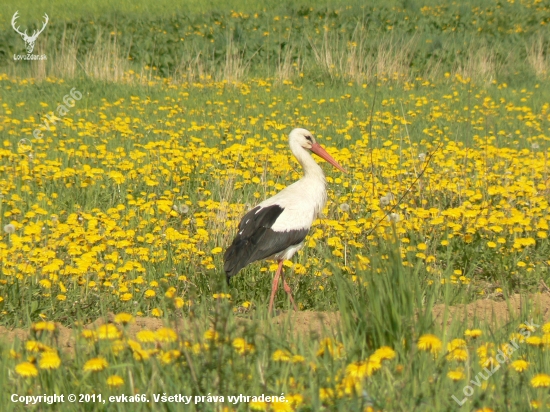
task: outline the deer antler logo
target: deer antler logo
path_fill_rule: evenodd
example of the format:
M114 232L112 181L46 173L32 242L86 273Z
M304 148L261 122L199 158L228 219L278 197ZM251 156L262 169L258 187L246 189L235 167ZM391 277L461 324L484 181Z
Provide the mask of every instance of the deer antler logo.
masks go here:
M43 15L45 20L41 29L39 30L34 30L31 36L28 35L26 29L25 32L21 32L17 26L16 28L16 21L18 17L18 11L16 11L12 18L12 21L11 21L13 29L20 35L21 35L26 44L27 53L30 54L32 53L35 45L36 40L39 35L45 28L49 20L48 14Z

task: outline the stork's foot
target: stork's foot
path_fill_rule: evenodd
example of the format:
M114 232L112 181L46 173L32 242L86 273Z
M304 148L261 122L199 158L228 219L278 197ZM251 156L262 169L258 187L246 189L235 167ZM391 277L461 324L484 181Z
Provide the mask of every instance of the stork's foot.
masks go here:
M279 278L282 272L283 263L282 259L279 263L275 276L273 281L272 288L268 310L268 314L271 315L273 307L275 295L278 287Z
M284 275L282 275L283 282L283 286L284 290L287 294L293 306L294 310L294 311L298 311L297 305L296 305L292 295L290 286L289 286L284 278Z
M281 277L283 281L283 287L285 292L287 293L295 311L298 311L298 309L293 298L290 287L287 283L284 277L283 268L283 262L282 259L279 263L273 282L269 305L268 310L268 314L272 314L275 295L277 290L279 281L279 277Z

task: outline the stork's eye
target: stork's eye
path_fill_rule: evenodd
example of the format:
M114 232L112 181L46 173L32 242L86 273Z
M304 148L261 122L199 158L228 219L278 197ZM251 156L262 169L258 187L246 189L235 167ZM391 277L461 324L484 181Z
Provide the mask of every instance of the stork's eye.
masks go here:
M312 137L310 136L305 136L306 140L308 140L311 144L312 142Z

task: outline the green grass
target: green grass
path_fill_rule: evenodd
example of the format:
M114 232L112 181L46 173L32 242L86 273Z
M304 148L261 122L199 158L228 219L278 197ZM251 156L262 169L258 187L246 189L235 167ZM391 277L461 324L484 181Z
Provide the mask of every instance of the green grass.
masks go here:
M268 2L253 5L242 1L220 5L194 2L175 5L165 0L153 3L146 2L88 3L75 8L71 2L57 2L41 8L34 3L24 8L14 4L3 11L6 22L17 8L21 8L20 24L25 27L38 25L42 13L49 12L51 20L46 31L39 38L36 49L49 57L45 62L13 62L13 54L23 54L23 42L8 25L0 34L3 46L0 50L0 65L12 74L42 78L48 75L67 77L85 76L118 81L123 72L132 69L141 73L147 66L146 75L155 74L181 81L207 75L230 80L268 76L283 80L303 77L320 81L351 80L356 82L371 81L377 76L409 80L419 76L435 78L447 73L469 76L481 83L493 80L519 85L545 78L548 70L547 51L549 39L545 26L550 20L550 12L545 4L514 3L490 1L441 5L431 2L383 2L372 4L332 2L308 6L306 2L283 4Z
M13 249L14 237L2 230L0 241L0 325L31 330L30 338L59 351L61 367L27 379L16 374L16 366L27 361L39 366L45 349L18 340L1 343L0 397L7 412L25 409L9 401L10 394L138 394L225 395L239 395L299 395L303 400L294 408L305 411L374 410L457 411L466 384L474 389L463 409L527 410L534 399L543 411L549 400L547 390L530 384L535 374L550 372L546 343L520 342L511 360L526 359L531 365L522 375L503 363L482 388L471 382L484 370L478 350L484 343L496 350L531 319L538 325L533 334L542 338L544 316L528 298L520 313L497 325L478 317L443 325L431 314L434 304L458 305L487 296L537 293L541 280L548 282L548 240L536 233L544 230L548 190L549 91L547 78L550 10L547 3L481 1L440 5L436 2L287 2L128 2L7 2L0 14L7 23L18 9L22 26L37 24L45 11L51 20L35 51L49 55L45 63L14 62L11 55L23 52L24 43L6 23L0 35L0 113L0 229L13 221L18 236L40 224L40 232ZM226 286L221 253L211 252L229 242L242 211L300 176L296 164L289 160L285 134L298 125L312 130L323 145L335 151L351 174L328 173L330 199L326 215L311 229L317 240L294 257L297 266L286 273L302 310L339 312L337 329L323 331L323 339L299 331L289 318L277 327L265 312L272 274L265 262L248 266ZM81 325L122 312L148 317L160 308L162 320L178 334L175 342L142 343L139 352L125 331L118 339L85 339ZM57 125L37 140L32 134L74 87L84 95ZM32 331L42 317L75 330L75 351L65 352L56 335ZM345 381L382 346L390 346L397 354L371 375ZM467 361L447 360L449 343L474 326L482 330L481 338L466 338ZM131 404L131 410L222 410L216 404ZM402 223L388 224L377 200L391 190L399 201L391 211L399 213ZM63 410L130 410L129 404L63 404ZM437 356L422 350L417 340L424 334L435 334L443 344ZM84 371L87 360L104 356L110 366L98 372ZM80 274L78 259L94 249L93 264ZM232 344L241 337L255 349L241 356ZM279 311L291 309L285 294L280 290L275 303ZM62 260L61 269L46 272L51 253ZM458 218L440 213L459 208L476 216ZM447 374L461 366L466 377L454 383ZM121 387L111 388L105 381L113 374L125 380ZM187 238L167 241L164 236L170 228ZM173 216L168 211L185 203L190 211ZM516 239L534 238L534 245L515 247ZM60 405L28 407L30 411L57 410ZM522 219L493 228L513 213ZM137 257L120 238L146 253ZM108 173L120 170L125 181L118 183ZM274 360L276 351L286 351L291 359ZM488 241L501 236L506 242L489 248ZM21 150L21 138L31 142L31 151ZM177 307L170 288L186 303ZM97 219L101 240L92 240ZM138 262L141 266L123 270L126 262ZM126 289L133 293L129 301L120 298ZM213 331L219 335L214 341L204 336ZM213 295L231 293L231 301ZM249 410L249 405L239 404L234 410ZM445 218L432 224L432 214Z
M498 347L514 333L522 321L532 321L538 325L534 334L540 335L541 314L528 307L504 324L496 325L475 318L466 325L456 321L444 329L432 320L429 303L445 291L440 287L426 288L426 280L417 269L404 269L391 244L377 250L380 256L389 252L389 261L374 257L373 269L359 274L359 281L353 284L337 273L332 280L342 293L339 298L342 319L333 339L344 344L342 351L317 353L320 347L318 339L292 333L292 323L277 327L267 324L265 310L259 308L244 325L231 314L231 305L223 301L213 305L205 303L197 306L192 317L184 316L191 325L180 331L182 340L193 343L203 341L203 333L210 328L220 334L217 343L210 341L210 347L197 354L191 349L167 343L156 346L164 351L179 349L182 353L176 362L165 364L158 358L136 362L127 348L121 352L113 351L111 342L103 340L91 345L83 339L78 340L76 356L62 352L63 365L61 369L41 373L38 380L11 379L2 374L4 394L101 393L103 398L123 394L144 394L151 402L155 395L184 394L188 396L224 395L226 404L229 395L242 393L252 395L293 395L300 392L306 406L299 410L360 410L369 405L382 410L450 411L458 408L453 395L460 401L468 397L468 408L478 408L489 405L495 410L525 408L526 402L535 399L546 402L548 396L544 390L531 388L526 377L508 369L508 364L495 364L494 375L487 379L488 388L477 387L468 380L486 381L475 377L479 372L488 375L477 363L476 349L484 342ZM383 344L391 345L397 352L397 360L385 361L383 368L365 380L363 391L356 394L322 401L319 397L320 390L332 390L335 395L346 390L335 377L341 376L347 365L365 358ZM461 363L446 360L446 344L454 338L461 338L467 326L480 327L483 332L482 338L468 340L467 380L454 383L444 375ZM519 343L510 360L528 356L532 361L532 369L545 371L550 365L545 353L525 343ZM211 411L218 410L220 404L202 403L192 406L167 403L131 404L132 410L204 410ZM417 337L426 331L443 337L443 349L437 358L419 350L415 344ZM127 404L107 402L107 406L97 403L63 405L64 410L129 410ZM94 356L104 356L111 366L106 372L82 372L84 362ZM230 344L238 336L255 346L255 351L245 356L237 355ZM301 356L306 360L300 362L274 361L271 356L277 349ZM121 388L109 389L103 381L111 374L121 375L126 382ZM56 341L45 334L38 334L35 339L48 345L56 346ZM18 352L38 356L15 343L10 346ZM473 387L473 395L465 397L462 389L468 385ZM21 410L17 404L7 403L4 410ZM245 404L231 405L237 410L249 410ZM44 404L29 410L49 410ZM5 366L13 365L13 360L4 360ZM4 359L9 348L4 345ZM315 374L310 378L314 362ZM173 321L166 320L174 328Z

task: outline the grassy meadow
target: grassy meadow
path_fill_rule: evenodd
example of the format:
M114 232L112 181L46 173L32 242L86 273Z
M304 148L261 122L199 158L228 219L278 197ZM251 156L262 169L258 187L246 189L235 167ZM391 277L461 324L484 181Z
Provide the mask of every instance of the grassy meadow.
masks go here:
M171 0L79 3L72 1L22 3L9 0L1 10L0 47L0 306L2 410L146 411L504 411L548 410L550 406L549 240L550 141L549 42L550 3L544 1L418 2L253 2L175 3ZM276 264L262 261L249 266L226 285L222 257L245 211L300 178L302 170L288 149L287 136L294 127L306 127L349 173L344 175L325 163L329 202L306 239L306 245L284 268L300 311L294 314L283 290L276 295L277 317L267 315L267 301ZM43 61L14 61L13 54L24 54L24 43L9 24L17 9L21 28L38 26L44 12L51 18L33 52L49 56ZM483 300L506 310L472 314L466 305ZM64 404L39 401L24 396L64 394Z

